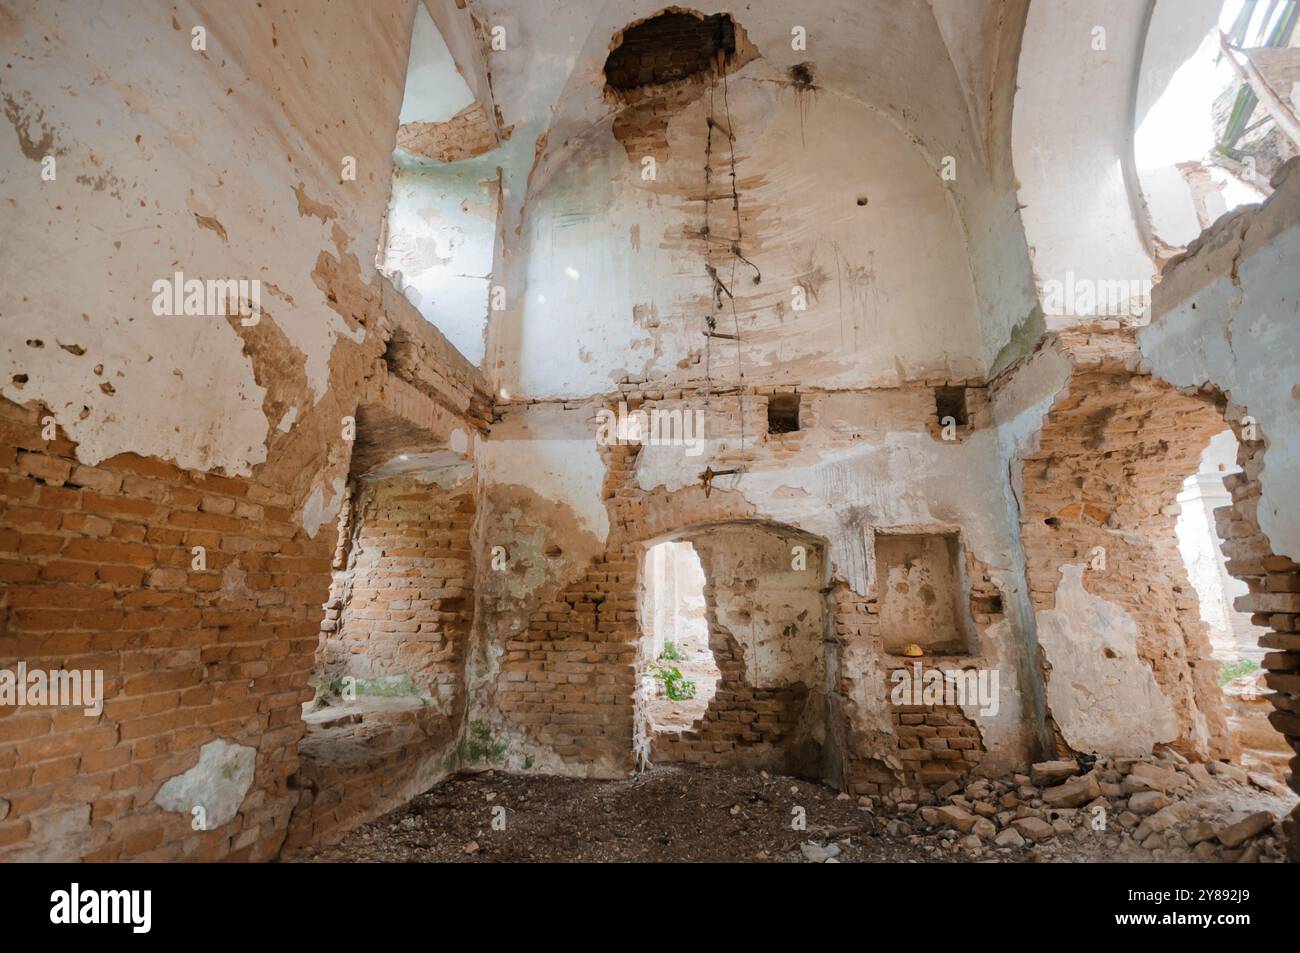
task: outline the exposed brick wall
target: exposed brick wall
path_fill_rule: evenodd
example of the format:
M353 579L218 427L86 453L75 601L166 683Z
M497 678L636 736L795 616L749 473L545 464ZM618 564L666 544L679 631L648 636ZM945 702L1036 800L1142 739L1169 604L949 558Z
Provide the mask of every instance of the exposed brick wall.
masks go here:
M903 775L908 786L917 787L937 786L964 776L979 762L984 749L980 732L973 722L955 705L891 705L891 715L900 750L899 756L903 763ZM884 688L888 694L894 687L891 671Z
M1232 506L1214 511L1229 574L1247 582L1250 592L1236 601L1236 609L1252 612L1252 622L1272 630L1260 637L1260 645L1270 650L1264 657L1265 683L1272 692L1268 697L1274 708L1268 719L1296 754L1289 762L1288 785L1300 794L1300 564L1273 553L1257 521L1257 506L1261 491L1260 474L1265 464L1265 442L1261 439L1250 441L1241 440L1243 408L1229 407L1229 418L1239 438L1238 462L1243 472L1226 476L1224 482L1233 500ZM1289 858L1300 863L1300 805L1283 824L1287 833Z
M1057 343L1076 365L1066 392L1053 406L1042 428L1037 449L1024 457L1022 535L1034 609L1053 608L1062 564L1090 564L1096 546L1104 550L1105 570L1087 570L1083 577L1086 590L1123 609L1139 626L1138 655L1150 665L1157 683L1172 706L1180 727L1176 746L1191 756L1228 757L1234 752L1217 686L1217 669L1195 591L1188 578L1177 545L1175 498L1185 478L1198 469L1200 455L1214 433L1226 427L1222 413L1211 401L1181 394L1167 384L1136 372L1137 352L1131 332L1061 333ZM1196 740L1200 723L1208 729L1207 741Z
M638 564L634 547L624 537L612 537L606 553L595 558L583 575L532 610L525 629L512 635L504 644L493 704L508 727L523 737L525 744L550 751L565 761L593 765L597 773L621 773L634 768L633 738L636 644L639 629L636 596ZM608 466L604 485L607 497L630 499L637 447L606 447Z
M914 660L885 654L877 594L859 595L840 583L834 589L834 629L838 652L848 660L838 665L838 699L844 700L847 737L844 747L846 789L855 794L881 794L903 784L914 787L933 787L961 778L978 767L986 750L979 728L957 706L894 704L892 673L915 660L925 668L955 668L978 672L992 663L978 654L955 656L931 655ZM965 595L974 627L972 641L979 643L989 627L1005 620L1002 592L990 578L988 568L966 550L965 574L968 591ZM880 697L877 707L869 712L856 711L852 698Z
M837 663L830 666L835 679L831 724L843 726L844 785L851 793L872 794L888 790L899 783L898 773L878 755L898 748L886 705L889 694L879 694L879 685L867 685L859 692L859 683L870 677L871 660L880 659L883 653L879 628L879 606L874 596L855 592L842 581L836 581L832 588L833 622L833 655ZM880 703L870 711L859 710L855 698L881 698Z
M405 478L363 482L353 501L346 568L336 571L326 610L318 659L322 673L331 679L346 675L367 679L404 675L450 713L464 712L464 659L472 619L474 561L469 537L475 509L472 480L450 491Z
M7 819L0 821L0 859L266 859L276 854L297 794L288 788L303 727L299 716L320 618L320 598L333 540L306 538L285 496L251 481L207 475L125 453L92 467L78 464L69 440L44 441L38 412L0 400L0 578L5 586L0 601L0 667L103 669L107 702L97 718L72 709L0 707L0 795L11 801ZM234 822L207 833L193 832L189 814L163 812L151 801L163 781L194 766L204 743L219 738L258 749L255 780ZM207 570L191 571L194 546L206 547Z

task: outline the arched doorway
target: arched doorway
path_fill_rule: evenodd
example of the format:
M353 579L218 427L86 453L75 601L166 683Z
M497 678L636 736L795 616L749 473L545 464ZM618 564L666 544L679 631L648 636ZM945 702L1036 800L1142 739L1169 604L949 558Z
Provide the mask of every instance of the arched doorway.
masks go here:
M736 521L699 527L648 545L642 569L638 720L649 741L648 761L740 765L814 777L823 776L828 729L825 568L824 544L802 532L753 521ZM662 604L667 574L660 571L669 552L682 559L682 604L676 607L675 630L705 639L717 674L712 696L703 705L698 702L708 676L696 679L693 706L666 706L661 697L666 680L657 676L671 661L662 659L660 632L674 613ZM698 562L700 586L695 589L690 564L681 547L688 548ZM665 712L680 713L674 722L655 718ZM697 592L703 606L691 602ZM695 719L683 725L683 715Z

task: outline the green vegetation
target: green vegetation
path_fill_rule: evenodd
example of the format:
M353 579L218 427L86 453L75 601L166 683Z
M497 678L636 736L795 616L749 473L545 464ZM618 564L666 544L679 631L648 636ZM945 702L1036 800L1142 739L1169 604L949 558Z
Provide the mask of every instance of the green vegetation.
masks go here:
M484 721L471 721L466 737L461 740L460 750L462 761L471 765L482 761L496 762L502 759L508 747L506 742L493 742L489 725Z
M1258 664L1248 659L1243 659L1233 663L1221 665L1218 678L1218 683L1221 688L1234 679L1242 675L1258 670Z
M669 641L665 643L662 651L659 657L660 660L679 661L684 661L688 659L688 653L674 642Z
M655 668L654 677L663 684L665 692L669 699L676 701L686 700L694 698L696 694L696 683L684 677L678 668L660 665Z

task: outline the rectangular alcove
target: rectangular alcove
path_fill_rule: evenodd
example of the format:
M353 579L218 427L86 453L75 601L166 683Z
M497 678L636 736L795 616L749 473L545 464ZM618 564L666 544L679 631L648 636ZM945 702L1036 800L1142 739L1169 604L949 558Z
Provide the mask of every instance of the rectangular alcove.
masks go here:
M768 433L773 434L781 434L797 432L800 428L800 394L774 394L769 397L768 404Z
M966 388L961 386L946 386L935 388L936 414L940 426L946 426L949 417L956 427L966 427L969 423Z
M964 655L970 652L970 627L964 605L964 574L961 570L961 549L957 533L928 533L924 534L877 534L874 539L880 623L885 653L903 656L906 645L917 644L926 655Z

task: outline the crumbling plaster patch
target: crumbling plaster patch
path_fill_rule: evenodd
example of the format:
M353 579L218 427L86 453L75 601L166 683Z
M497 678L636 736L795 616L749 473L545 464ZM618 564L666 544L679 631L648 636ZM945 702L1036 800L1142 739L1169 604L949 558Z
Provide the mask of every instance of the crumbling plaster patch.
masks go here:
M197 765L165 781L155 795L154 802L164 810L190 815L196 808L202 808L203 830L212 830L222 827L234 819L254 779L256 751L252 746L233 744L220 738L203 745Z
M586 405L571 409L556 405L536 405L510 413L494 428L491 440L476 438L475 455L480 467L480 479L486 484L527 486L540 497L559 502L573 510L574 517L583 530L603 542L609 534L609 516L604 503L602 488L606 466L594 437L594 408Z
M1169 743L1179 736L1179 726L1171 704L1160 689L1152 672L1137 653L1138 624L1121 608L1087 592L1083 585L1084 565L1061 566L1061 581L1056 593L1056 608L1037 612L1039 642L1051 667L1047 685L1047 697L1055 720L1070 747L1076 751L1102 753L1111 756L1148 756L1156 743Z

